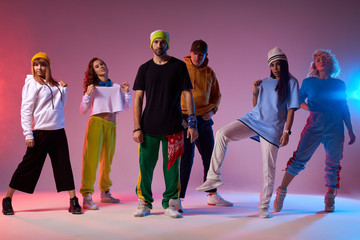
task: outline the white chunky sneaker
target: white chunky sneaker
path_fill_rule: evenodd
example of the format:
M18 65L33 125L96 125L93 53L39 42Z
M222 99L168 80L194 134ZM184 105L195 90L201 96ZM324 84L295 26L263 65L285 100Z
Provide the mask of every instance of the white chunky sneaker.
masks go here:
M83 209L96 210L97 210L100 208L93 202L92 197L90 193L89 193L83 196Z
M196 188L197 191L203 191L203 192L211 190L216 188L224 184L221 182L223 181L219 180L207 179L202 185Z
M217 206L233 206L233 203L228 201L224 199L217 193L215 194L210 194L206 195L208 196L208 205Z
M165 209L164 215L168 216L172 218L181 218L182 216L176 208L176 204L177 206L179 201L180 203L180 200L176 199L170 199L169 203L169 207Z
M332 192L327 192L325 196L324 203L325 201L325 211L328 212L334 212L335 208L335 201L334 201L336 194Z
M269 214L269 212L267 208L259 208L259 217L262 218L270 218L273 216Z
M107 191L102 191L101 194L101 202L104 203L120 203L120 199L115 198L111 195L110 190L110 189Z
M135 212L133 216L136 217L143 217L149 214L150 213L150 209L146 204L144 200L140 199L139 198L139 203L138 208Z
M276 197L274 201L274 204L273 208L275 212L280 212L282 210L285 197L286 197L287 189L281 189L279 186L276 191Z

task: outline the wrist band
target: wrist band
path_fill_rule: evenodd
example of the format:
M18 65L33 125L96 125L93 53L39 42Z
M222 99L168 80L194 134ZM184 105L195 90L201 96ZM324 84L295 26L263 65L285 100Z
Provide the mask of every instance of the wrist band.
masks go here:
M291 135L292 131L291 133L291 130L284 130L284 133L288 133L286 134Z
M252 95L257 97L259 94L257 93L258 94L252 93L254 94Z
M142 129L140 128L133 130L133 134L134 133L138 131L142 131Z
M197 129L197 120L195 114L193 113L194 114L190 114L187 119L188 125L188 127L193 129Z

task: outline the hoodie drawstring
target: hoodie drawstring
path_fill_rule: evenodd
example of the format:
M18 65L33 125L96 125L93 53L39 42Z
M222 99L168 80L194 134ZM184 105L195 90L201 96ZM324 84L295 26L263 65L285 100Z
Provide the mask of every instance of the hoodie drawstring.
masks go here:
M53 94L53 92L51 88L50 89L50 85L49 87L44 81L44 83L49 89L51 93L51 99L52 105L52 109L54 109ZM63 97L62 93L60 89L57 85L55 85L58 89L61 95L61 102L63 102Z

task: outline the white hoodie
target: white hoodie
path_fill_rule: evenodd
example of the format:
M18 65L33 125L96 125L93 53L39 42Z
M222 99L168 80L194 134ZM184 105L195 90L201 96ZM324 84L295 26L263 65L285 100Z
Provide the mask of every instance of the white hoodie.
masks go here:
M34 139L32 130L55 130L64 128L64 113L63 109L67 98L67 88L59 86L41 85L34 79L32 75L27 75L22 92L21 117L21 122L25 139Z

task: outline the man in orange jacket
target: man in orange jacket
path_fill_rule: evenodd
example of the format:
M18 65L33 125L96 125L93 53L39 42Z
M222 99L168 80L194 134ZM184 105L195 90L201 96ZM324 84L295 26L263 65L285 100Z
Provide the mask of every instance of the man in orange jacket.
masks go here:
M184 152L181 159L180 174L181 187L180 198L184 199L190 175L196 146L202 158L204 169L204 181L206 180L206 176L209 168L211 156L214 144L214 139L212 127L213 123L211 117L217 112L221 97L219 85L215 73L208 65L209 60L207 51L208 47L206 42L202 40L195 40L191 46L190 55L184 58L190 77L193 87L192 92L195 105L195 112L197 120L199 137L195 142L191 143L190 140L184 137ZM223 199L216 191L216 189L208 190L208 204L215 206L232 206L233 204ZM183 124L186 129L188 113L184 96L181 97L181 105L183 116ZM183 209L180 201L180 206L177 206L178 211L182 213ZM184 131L185 137L186 135L186 131Z

